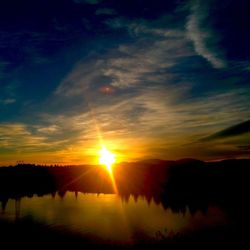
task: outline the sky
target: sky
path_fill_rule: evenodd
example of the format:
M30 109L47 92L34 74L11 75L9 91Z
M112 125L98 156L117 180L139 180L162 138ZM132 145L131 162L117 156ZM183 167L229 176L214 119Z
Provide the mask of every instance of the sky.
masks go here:
M215 160L229 158L244 158L250 156L250 92L249 88L250 70L250 2L246 0L206 0L174 1L158 0L25 0L21 1L3 0L0 4L0 165L14 164L19 161L30 163L54 164L96 164L98 151L103 144L116 155L117 161L135 161L145 159L166 159L195 158L205 160Z

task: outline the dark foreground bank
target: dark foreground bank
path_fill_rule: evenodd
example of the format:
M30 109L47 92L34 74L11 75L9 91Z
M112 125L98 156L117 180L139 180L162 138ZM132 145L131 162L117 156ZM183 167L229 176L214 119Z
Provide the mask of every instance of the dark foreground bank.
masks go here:
M73 234L64 228L51 228L35 222L28 218L14 222L0 221L0 230L1 238L0 249L47 249L45 248L54 249L52 248L60 249L166 249L169 247L174 247L178 249L182 249L192 247L203 249L217 247L237 247L236 249L249 246L247 227L238 227L235 224L234 227L222 226L205 229L194 233L178 234L172 237L166 237L160 234L155 236L155 238L149 238L139 234L134 236L134 239L128 243L121 243L103 240L92 235L87 235L84 237L81 235Z

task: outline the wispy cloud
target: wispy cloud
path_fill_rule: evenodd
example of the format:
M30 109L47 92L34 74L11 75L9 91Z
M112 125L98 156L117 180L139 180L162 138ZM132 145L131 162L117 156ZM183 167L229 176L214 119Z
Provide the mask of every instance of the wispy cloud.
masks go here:
M108 84L121 89L133 87L140 85L167 84L167 81L171 79L173 75L168 71L173 68L181 58L192 56L193 52L188 48L184 33L177 30L168 30L147 28L146 26L140 25L135 26L132 22L129 27L134 33L143 35L133 45L127 44L120 45L118 48L112 50L106 55L95 61L85 63L85 62L77 64L72 71L61 83L58 87L55 93L60 95L69 96L74 96L81 95L91 87L97 85ZM142 37L146 33L156 37L154 39Z
M55 92L56 95L67 96L74 96L81 95L87 91L89 87L93 84L100 74L100 71L103 65L102 61L91 62L81 63L77 64L69 75L60 83Z
M187 37L193 42L195 50L200 56L204 57L207 61L211 63L214 68L222 68L226 67L226 63L222 57L221 52L218 52L219 49L211 48L211 43L216 47L217 45L218 34L216 34L212 29L208 27L209 5L210 1L207 2L198 0L193 0L195 1L191 1L190 8L190 14L187 19L186 27L187 33ZM208 43L210 43L210 47L209 48Z
M6 98L8 99L0 100L0 103L4 104L2 105L7 105L12 104L16 102L16 99L12 98Z
M109 58L108 63L109 67L103 69L103 74L111 78L111 85L121 88L132 87L143 83L154 84L161 83L168 80L172 76L166 71L172 68L177 62L178 58L188 56L192 53L186 49L184 45L185 41L180 38L175 40L175 34L170 35L166 38L160 41L156 40L152 42L139 41L135 46L120 46L118 50L122 55L116 58Z
M44 142L44 138L36 136L33 136L31 132L30 132L25 124L15 123L9 123L4 124L0 124L0 149L20 150L21 148L25 148L29 147L29 149L34 148L32 147L40 146Z
M46 134L53 134L57 133L60 129L57 125L51 125L49 126L44 127L42 126L38 127L37 130L39 133Z
M52 132L55 133L54 127L47 127L47 131L44 126L43 130L40 126L37 130L35 126L22 123L0 123L0 151L23 152L42 152L51 151L51 152L59 150L62 146L64 147L67 141L62 138L50 138Z

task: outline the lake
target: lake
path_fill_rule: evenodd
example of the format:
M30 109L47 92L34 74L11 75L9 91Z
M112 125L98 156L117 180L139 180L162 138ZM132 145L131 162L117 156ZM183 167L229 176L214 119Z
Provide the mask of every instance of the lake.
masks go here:
M0 219L14 221L29 218L48 227L57 230L65 230L85 236L94 236L106 240L110 240L120 242L131 242L142 239L153 238L171 237L177 234L183 234L216 225L222 225L227 223L227 219L221 208L214 206L209 206L205 211L198 211L191 213L188 207L182 212L177 212L173 211L169 208L165 209L161 203L156 203L153 199L149 200L142 196L136 198L131 196L126 200L118 195L114 194L100 194L68 192L63 197L57 193L53 195L45 195L40 197L35 195L32 198L24 197L19 200L9 199L5 207L0 213Z

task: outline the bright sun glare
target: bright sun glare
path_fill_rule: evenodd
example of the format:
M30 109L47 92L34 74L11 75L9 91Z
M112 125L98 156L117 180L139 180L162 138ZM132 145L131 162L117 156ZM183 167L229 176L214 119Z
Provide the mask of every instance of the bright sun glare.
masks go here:
M108 173L112 173L112 165L115 161L115 157L114 154L112 154L104 145L100 151L100 156L99 160L100 164L102 164L106 166L108 171L110 172Z

